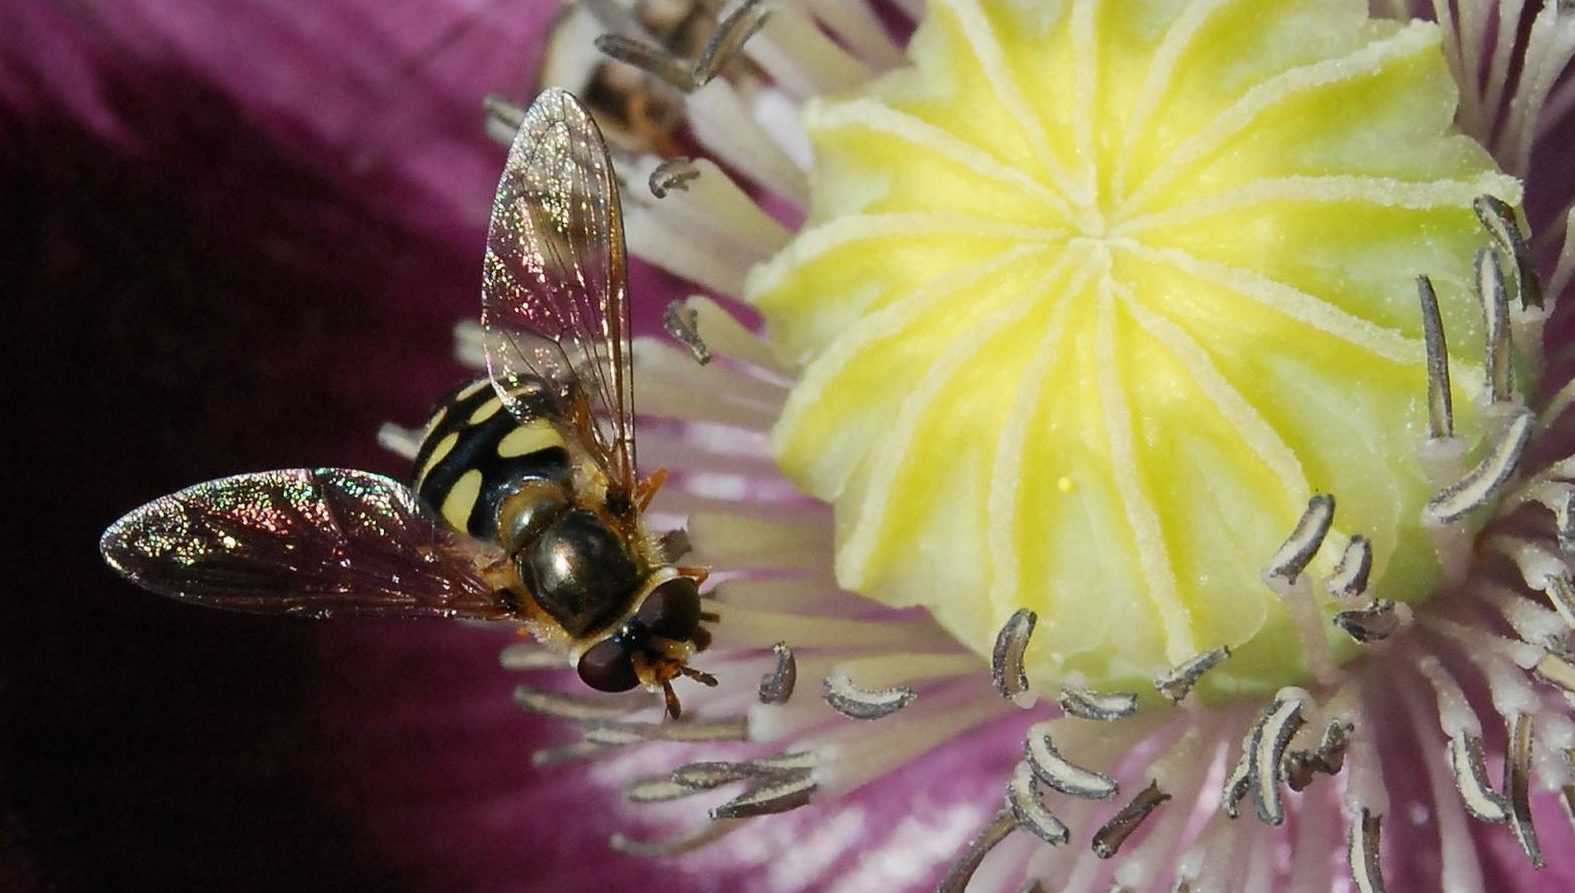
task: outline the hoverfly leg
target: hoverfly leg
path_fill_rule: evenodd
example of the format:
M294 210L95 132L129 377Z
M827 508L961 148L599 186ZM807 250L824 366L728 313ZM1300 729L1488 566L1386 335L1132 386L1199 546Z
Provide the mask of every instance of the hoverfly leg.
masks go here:
M709 576L710 568L703 566L676 566L674 569L679 575L693 579L697 586L704 583Z
M681 719L682 713L681 705L673 688L669 680L662 680L661 684L664 696L666 713L674 720Z
M713 637L711 633L707 630L701 627L697 627L691 637L696 652L703 652L711 645Z
M668 473L667 468L660 467L636 484L633 499L639 511L643 513L667 479Z
M678 669L679 673L686 677L691 679L708 687L714 687L718 686L719 682L713 675L693 668L686 665L680 665Z

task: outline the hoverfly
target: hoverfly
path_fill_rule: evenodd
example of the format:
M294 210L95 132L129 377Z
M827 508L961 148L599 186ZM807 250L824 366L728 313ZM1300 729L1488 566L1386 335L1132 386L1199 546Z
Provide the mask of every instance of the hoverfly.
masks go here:
M670 716L681 714L671 681L681 675L712 686L716 679L688 665L711 641L698 590L706 569L677 567L641 519L664 474L637 478L630 323L620 203L606 146L587 110L568 92L552 89L540 94L515 137L494 201L483 268L482 313L488 376L463 386L439 403L425 429L410 487L370 472L330 468L278 470L205 482L149 503L117 520L102 536L101 551L111 567L142 588L187 602L237 611L326 617L335 613L462 618L516 623L567 658L588 686L612 693L642 687L663 693Z

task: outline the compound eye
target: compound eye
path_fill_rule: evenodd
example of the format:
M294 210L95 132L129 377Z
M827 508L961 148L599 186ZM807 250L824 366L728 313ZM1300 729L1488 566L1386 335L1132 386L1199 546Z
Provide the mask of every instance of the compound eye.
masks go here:
M583 682L594 689L605 692L626 692L640 685L629 651L617 638L608 638L594 645L581 656L577 666L578 673Z
M648 595L635 615L635 623L656 635L678 641L690 640L699 625L701 606L697 585L693 579L679 576L662 583Z

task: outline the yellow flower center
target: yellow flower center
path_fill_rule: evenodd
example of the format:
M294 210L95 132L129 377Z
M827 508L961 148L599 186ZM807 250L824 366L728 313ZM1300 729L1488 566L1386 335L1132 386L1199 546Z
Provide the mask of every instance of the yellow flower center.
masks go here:
M1458 426L1472 443L1482 382L1481 312L1470 290L1472 254L1486 239L1469 206L1483 192L1516 204L1520 191L1477 144L1451 131L1457 96L1433 24L1370 21L1363 0L1073 0L1038 3L935 0L908 48L912 65L805 112L815 151L811 219L783 253L752 271L747 294L765 315L773 345L802 372L773 438L780 464L802 487L836 505L838 581L891 604L922 604L967 645L987 655L1002 623L1020 606L1039 613L1029 670L1041 685L1079 674L1089 686L1141 686L1158 671L1222 643L1236 656L1207 680L1215 693L1271 690L1307 675L1288 608L1261 574L1315 492L1336 496L1335 528L1313 569L1327 574L1351 534L1373 542L1373 595L1399 600L1425 599L1438 580L1438 561L1419 512L1434 488L1417 457L1427 433L1426 371L1414 276L1432 276L1449 336Z

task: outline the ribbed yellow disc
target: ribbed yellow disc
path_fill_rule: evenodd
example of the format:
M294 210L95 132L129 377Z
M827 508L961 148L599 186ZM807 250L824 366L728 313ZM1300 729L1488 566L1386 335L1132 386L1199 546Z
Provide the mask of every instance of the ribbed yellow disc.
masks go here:
M1134 686L1198 651L1227 643L1237 655L1209 679L1216 691L1271 689L1306 675L1287 609L1259 575L1315 492L1338 499L1335 529L1315 568L1327 572L1351 533L1374 542L1374 592L1400 601L1424 598L1438 579L1437 561L1418 512L1432 489L1416 457L1427 430L1426 378L1414 276L1428 273L1437 285L1450 345L1458 424L1468 437L1477 432L1473 402L1482 385L1480 311L1469 289L1472 254L1486 239L1469 206L1483 192L1517 204L1520 184L1497 172L1485 150L1450 129L1457 98L1434 24L1370 21L1364 0L1141 0L1025 3L934 0L909 49L912 64L851 95L811 103L805 118L815 151L811 220L782 254L752 271L747 294L765 315L773 345L802 372L773 438L780 464L799 484L837 507L837 577L847 587L893 604L926 604L949 630L983 654L1016 607L1039 612L1029 671L1043 685L1080 672L1092 686Z

